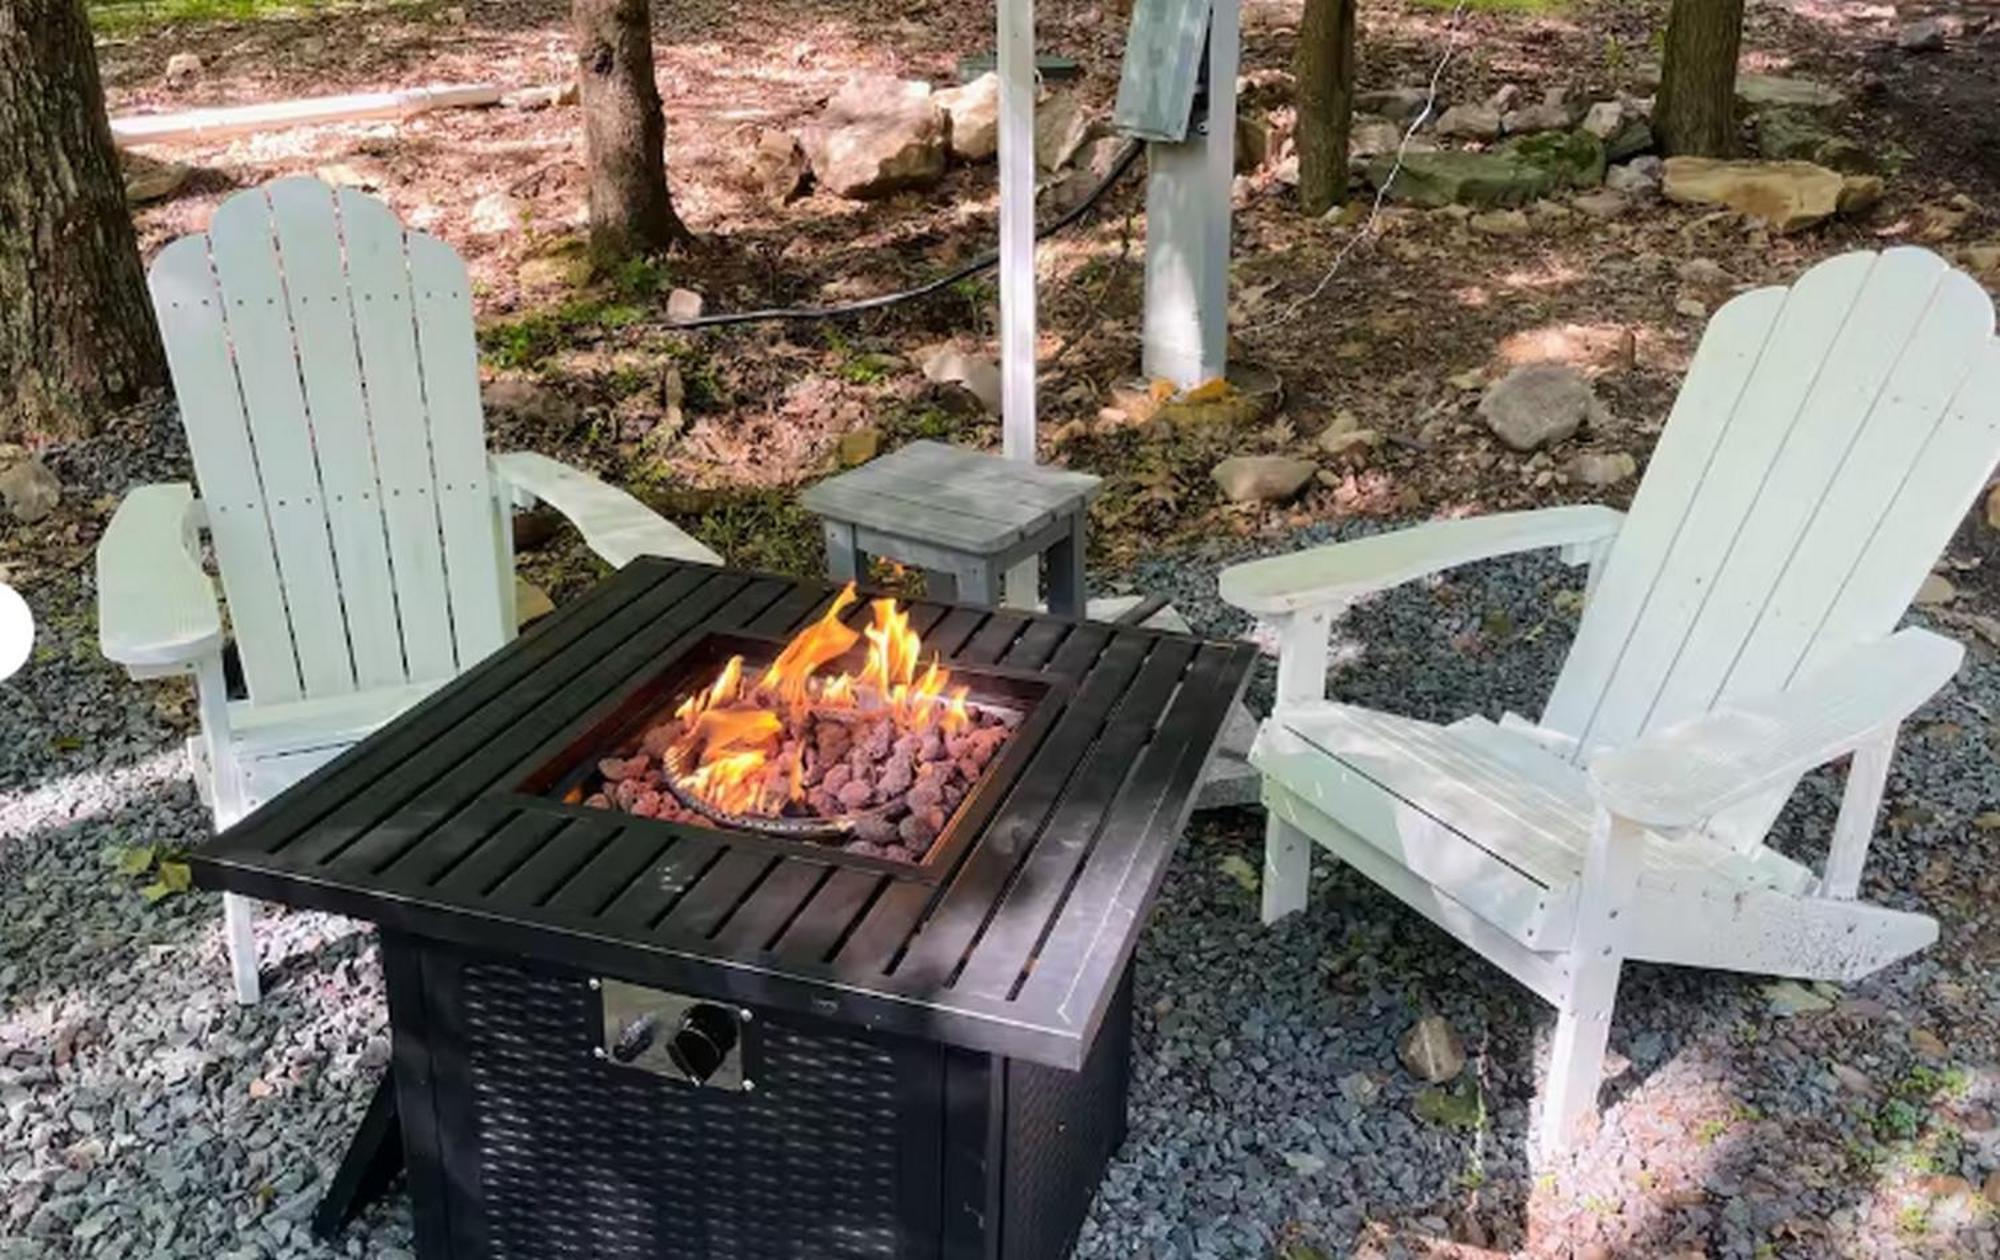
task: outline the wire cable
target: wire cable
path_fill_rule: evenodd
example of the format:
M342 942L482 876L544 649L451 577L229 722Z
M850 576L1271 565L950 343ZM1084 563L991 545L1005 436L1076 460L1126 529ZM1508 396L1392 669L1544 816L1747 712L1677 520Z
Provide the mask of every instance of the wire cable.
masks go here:
M770 308L706 315L666 325L671 330L691 330L757 322L825 320L883 308L934 293L997 265L1000 257L996 249L914 288L829 306L789 308ZM1077 204L1036 232L1034 239L1039 242L1079 221L1135 163L1145 145L1133 139L1119 152L1106 174Z

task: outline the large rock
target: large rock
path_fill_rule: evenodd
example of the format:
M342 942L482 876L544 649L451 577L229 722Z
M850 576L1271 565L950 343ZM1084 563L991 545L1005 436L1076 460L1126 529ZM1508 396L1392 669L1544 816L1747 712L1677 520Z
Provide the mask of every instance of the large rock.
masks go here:
M851 199L872 199L934 184L944 173L950 122L926 82L862 76L850 80L832 96L819 117L806 128L801 139L817 181L830 192Z
M1488 105L1460 104L1447 109L1436 124L1435 131L1440 138L1460 138L1476 140L1490 140L1498 137L1502 130L1502 118L1499 110Z
M169 56L164 73L165 85L170 89L178 90L189 86L202 75L203 64L198 55L190 52L179 52Z
M1318 470L1314 462L1281 455L1233 456L1214 467L1212 477L1225 496L1233 502L1282 502L1295 496L1313 479Z
M1581 124L1582 129L1604 141L1608 141L1620 131L1624 124L1625 107L1621 101L1611 100L1594 103L1586 112Z
M1660 160L1642 158L1627 164L1609 167L1605 173L1604 186L1614 192L1635 196L1649 197L1657 194L1660 184L1658 168Z
M1400 126L1385 119L1368 119L1356 117L1351 126L1349 136L1349 153L1351 159L1363 159L1397 151L1402 143L1406 124Z
M1488 390L1478 408L1492 432L1514 450L1528 452L1563 440L1603 414L1589 381L1577 370L1561 363L1541 362L1517 367Z
M1946 24L1939 18L1924 18L1904 24L1897 32L1897 47L1906 52L1924 53L1944 51L1948 34Z
M1633 118L1625 123L1618 132L1604 142L1607 160L1611 162L1622 162L1641 154L1648 153L1656 147L1657 140L1649 120L1642 118Z
M1831 218L1839 209L1844 182L1841 174L1812 163L1737 161L1691 157L1672 157L1665 161L1663 191L1668 199L1679 203L1725 207L1759 220L1780 234L1798 231Z
M1389 200L1432 209L1457 203L1480 208L1527 203L1553 190L1555 178L1545 169L1506 154L1436 151L1407 153L1389 191ZM1379 189L1387 180L1395 162L1389 154L1372 159L1365 170L1370 183Z
M32 523L47 517L59 503L62 488L60 480L39 458L21 453L15 448L14 457L0 472L0 498L13 518L22 523Z
M997 73L989 72L967 84L937 92L934 99L950 118L949 148L952 155L962 161L975 162L992 158L997 153L1000 82Z
M1566 132L1547 131L1508 141L1496 151L1499 155L1510 157L1547 172L1552 187L1587 189L1602 184L1606 168L1606 160L1603 146L1595 136L1583 131Z

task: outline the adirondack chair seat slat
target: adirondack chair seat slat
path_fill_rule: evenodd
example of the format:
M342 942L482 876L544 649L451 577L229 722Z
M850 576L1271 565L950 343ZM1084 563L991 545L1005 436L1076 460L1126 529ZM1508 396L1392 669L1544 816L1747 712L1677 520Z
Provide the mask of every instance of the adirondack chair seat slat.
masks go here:
M1933 919L1856 900L1900 722L1951 677L1962 649L1927 633L1895 627L2000 457L2000 351L1990 294L1920 248L1830 258L1786 288L1764 288L1732 298L1711 320L1627 514L1565 508L1427 525L1238 566L1221 575L1223 597L1267 622L1278 634L1277 707L1253 747L1268 813L1263 896L1267 922L1305 905L1314 845L1332 852L1557 1007L1540 1126L1542 1150L1560 1150L1594 1109L1621 966L1631 959L1831 980L1856 979L1928 945L1938 933ZM1540 718L1433 725L1325 701L1331 620L1357 597L1464 562L1551 545L1592 566L1577 635ZM1769 848L1768 830L1803 774L1847 756L1841 808L1817 873Z
M645 553L720 564L713 552L624 492L544 456L520 453L487 458L469 282L463 263L445 242L406 229L380 200L302 177L236 193L219 206L209 229L165 246L147 276L201 495L185 485L140 486L123 500L97 552L102 650L138 675L194 674L202 727L189 752L218 828L227 827L512 638L515 628L511 509L544 501L576 522L589 546L615 567ZM200 560L202 530L211 542L249 696L232 702L222 673L223 614ZM253 1001L258 989L249 903L225 897L238 997Z
M1349 830L1426 878L1497 928L1535 950L1567 946L1597 806L1588 773L1482 717L1442 726L1330 702L1285 708L1261 730L1249 760L1266 778L1342 821ZM1640 881L1724 889L1764 888L1803 894L1815 880L1811 872L1770 849L1747 856L1698 836L1671 837L1645 832ZM1329 759L1343 770L1339 775L1326 774Z

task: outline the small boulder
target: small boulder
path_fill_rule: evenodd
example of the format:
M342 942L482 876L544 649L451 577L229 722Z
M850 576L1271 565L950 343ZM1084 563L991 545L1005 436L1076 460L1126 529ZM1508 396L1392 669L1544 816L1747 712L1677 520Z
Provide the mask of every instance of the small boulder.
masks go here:
M1234 502L1283 502L1297 495L1314 477L1319 468L1311 461L1280 455L1231 456L1213 468L1212 476L1226 498Z
M862 76L847 80L801 137L815 177L824 188L844 198L867 200L933 184L944 175L950 120L937 104L928 83L875 76Z
M119 155L127 205L141 205L173 196L185 186L192 173L192 168L179 162L157 160L131 151L121 151Z
M0 500L14 519L26 525L46 518L59 503L62 487L60 480L38 457L22 454L0 471Z
M1389 200L1430 209L1456 204L1484 208L1524 204L1551 191L1555 182L1548 171L1508 154L1440 151L1406 153L1388 193ZM1370 160L1365 173L1371 185L1381 188L1397 165L1389 154Z
M1653 150L1656 146L1657 140L1650 122L1644 118L1634 118L1624 124L1620 130L1603 142L1608 162L1622 162Z
M1591 218L1606 220L1620 218L1629 211L1631 204L1627 197L1619 192L1606 189L1601 189L1573 197L1571 204L1576 210Z
M1601 417L1602 409L1588 380L1574 368L1555 362L1536 362L1517 367L1488 389L1479 405L1479 413L1496 436L1513 450L1527 452L1559 442Z
M1843 177L1840 190L1836 200L1837 212L1844 216L1859 215L1871 209L1880 202L1884 192L1884 180L1878 175L1848 175Z
M871 426L852 430L841 435L836 449L840 466L847 468L855 467L874 459L879 452L882 436L880 429Z
M1591 188L1602 184L1607 164L1603 147L1596 137L1584 131L1565 132L1550 130L1510 140L1495 150L1496 154L1514 159L1547 172L1554 188Z
M921 370L926 379L935 386L959 388L972 396L988 414L998 415L1001 410L1001 379L998 367L989 359L967 354L953 345L946 344L931 348L921 360Z
M1421 1018L1407 1030L1397 1044L1398 1058L1411 1075L1429 1084L1439 1084L1452 1080L1464 1069L1466 1058L1463 1042L1448 1021L1436 1014L1428 1014Z
M487 417L525 425L543 426L550 432L564 432L579 421L581 413L576 403L566 396L547 386L523 378L501 378L486 384L481 391L482 406Z
M1368 119L1356 118L1349 131L1349 157L1362 159L1396 152L1403 142L1404 127L1383 119Z
M1625 452L1584 452L1574 457L1567 467L1568 474L1573 481L1585 486L1598 489L1609 488L1631 479L1639 470L1635 457Z
M523 628L555 612L555 605L545 590L523 577L516 575L515 580L516 617L517 629Z
M1942 606L1950 603L1957 598L1957 590L1952 582L1941 574L1933 573L1926 576L1915 595L1913 602L1919 606L1932 607Z
M705 304L703 296L698 292L684 288L674 288L669 293L666 304L666 315L672 323L685 323L699 318L703 312Z
M1082 148L1096 133L1096 125L1085 104L1075 92L1057 92L1040 103L1035 112L1035 151L1038 168L1046 172L1055 172L1067 167Z
M190 51L171 54L167 61L164 73L164 83L170 90L181 90L193 84L202 74L203 64L200 57Z
M1627 164L1607 167L1604 179L1604 186L1608 191L1636 197L1650 197L1657 194L1660 186L1658 176L1651 168L1657 160L1640 159Z
M1547 131L1565 130L1573 125L1574 115L1561 89L1554 89L1546 93L1542 102L1507 112L1502 119L1502 128L1506 134L1526 134Z
M1665 162L1663 192L1669 200L1685 204L1721 206L1761 221L1779 234L1795 232L1824 221L1838 212L1844 181L1838 173L1811 163L1738 161L1691 157L1672 157Z
M1428 90L1420 85L1363 92L1357 95L1353 106L1357 113L1374 114L1405 126L1422 112L1430 98Z
M1943 52L1947 44L1948 32L1945 22L1936 18L1926 18L1902 24L1897 33L1897 46L1901 51L1911 53Z
M1532 229L1527 215L1518 209L1508 208L1485 211L1471 215L1467 224L1473 231L1492 236L1517 236L1526 234Z
M797 137L781 129L764 129L758 135L750 153L744 176L746 184L769 203L782 206L800 194L810 174L808 159Z
M969 83L935 92L935 99L950 119L949 149L953 156L964 162L979 162L994 157L998 149L998 127L1000 83L997 73L989 72Z
M1436 124L1435 133L1439 138L1459 138L1475 140L1493 140L1502 132L1502 119L1499 110L1487 105L1460 104L1447 109Z
M1781 106L1800 106L1810 108L1831 108L1844 102L1845 94L1827 85L1811 80L1752 73L1739 73L1736 83L1736 94L1739 102L1752 107Z
M475 201L468 214L468 226L473 233L483 235L499 235L517 232L521 226L520 202L503 190L493 190L482 195Z
M1608 141L1618 134L1624 124L1624 105L1619 100L1596 102L1586 112L1581 124L1582 129L1603 141Z
M1379 444L1380 436L1375 430L1362 428L1352 414L1342 411L1320 433L1315 440L1317 447L1328 456L1337 460L1364 452Z

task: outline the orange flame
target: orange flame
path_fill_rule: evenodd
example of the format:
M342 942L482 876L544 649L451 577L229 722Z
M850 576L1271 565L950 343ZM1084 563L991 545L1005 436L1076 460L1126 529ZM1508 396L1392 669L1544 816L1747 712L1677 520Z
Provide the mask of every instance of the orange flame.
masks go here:
M822 617L795 635L752 686L745 686L743 657L732 656L711 683L686 697L674 712L683 726L664 760L682 788L712 806L733 813L773 813L804 796L804 742L792 742L784 752L784 766L774 765L786 727L776 708L867 709L886 712L898 729L958 731L970 724L966 686L950 686L950 673L935 656L920 674L921 638L893 599L872 601L872 625L859 633L840 619L858 598L852 582L842 590ZM865 636L868 649L860 672L816 677L819 670L849 651Z

